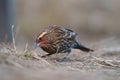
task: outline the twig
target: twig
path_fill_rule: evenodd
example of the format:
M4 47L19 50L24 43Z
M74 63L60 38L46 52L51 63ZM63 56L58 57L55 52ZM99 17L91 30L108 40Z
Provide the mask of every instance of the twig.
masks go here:
M115 65L114 63L119 63L120 61L109 60L105 60L101 58L98 58L94 56L95 57L91 56L93 57L93 61L98 63L102 65L110 66L115 67L120 67L119 65Z
M69 66L67 68L72 70L76 70L79 71L77 70L81 71L80 70L79 68L76 68Z
M36 52L33 52L33 58L37 59L42 61L48 65L50 65L50 63L38 56Z
M28 50L28 44L27 42L24 49L24 52L25 54Z
M14 30L14 25L12 25L12 35L13 45L15 52L16 54L17 52L15 41L15 37Z
M10 61L6 61L6 64L13 65L19 68L24 68L22 65L13 61L9 60Z

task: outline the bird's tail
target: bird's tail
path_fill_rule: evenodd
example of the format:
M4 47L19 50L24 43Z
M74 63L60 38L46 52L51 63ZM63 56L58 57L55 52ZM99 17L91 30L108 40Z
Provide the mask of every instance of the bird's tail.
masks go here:
M86 47L76 41L76 45L77 44L74 48L79 49L86 52L91 52L89 51L93 52L94 50Z
M92 51L90 52L94 51L94 50L81 45L80 44L79 49L86 52L89 52Z

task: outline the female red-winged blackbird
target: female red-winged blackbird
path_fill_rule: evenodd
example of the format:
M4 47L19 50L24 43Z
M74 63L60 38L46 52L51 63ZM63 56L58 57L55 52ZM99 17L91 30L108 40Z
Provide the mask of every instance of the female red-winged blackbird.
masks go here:
M36 41L36 46L42 47L41 48L45 51L47 52L50 53L44 56L42 57L44 57L57 53L68 53L68 54L70 53L72 48L77 49L79 49L83 51L88 52L93 51L93 50L86 47L79 43L76 38L77 34L71 30L69 29L64 28L56 26L50 26L47 28L37 36ZM59 61L63 61L67 58L65 56L64 58L59 60Z

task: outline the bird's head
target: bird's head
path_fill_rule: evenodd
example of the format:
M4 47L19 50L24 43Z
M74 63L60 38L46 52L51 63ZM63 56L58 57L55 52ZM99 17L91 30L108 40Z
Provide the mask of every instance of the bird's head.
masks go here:
M42 32L36 37L35 48L40 46L40 48L45 41L46 43L46 36L45 36L47 33L47 31L44 31Z

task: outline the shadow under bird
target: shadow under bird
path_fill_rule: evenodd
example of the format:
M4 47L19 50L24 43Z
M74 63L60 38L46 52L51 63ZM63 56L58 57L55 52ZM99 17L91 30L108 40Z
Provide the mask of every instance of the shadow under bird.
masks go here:
M49 56L53 54L62 53L67 53L67 55L61 59L56 60L59 61L60 61L60 62L68 60L68 56L71 51L72 47L74 49L79 49L86 52L95 51L92 49L90 49L84 46L80 43L79 43L77 39L76 40L77 35L73 30L57 26L50 26L48 27L37 36L36 41L35 47L39 47L38 46L48 53L48 54L41 57L44 57Z

